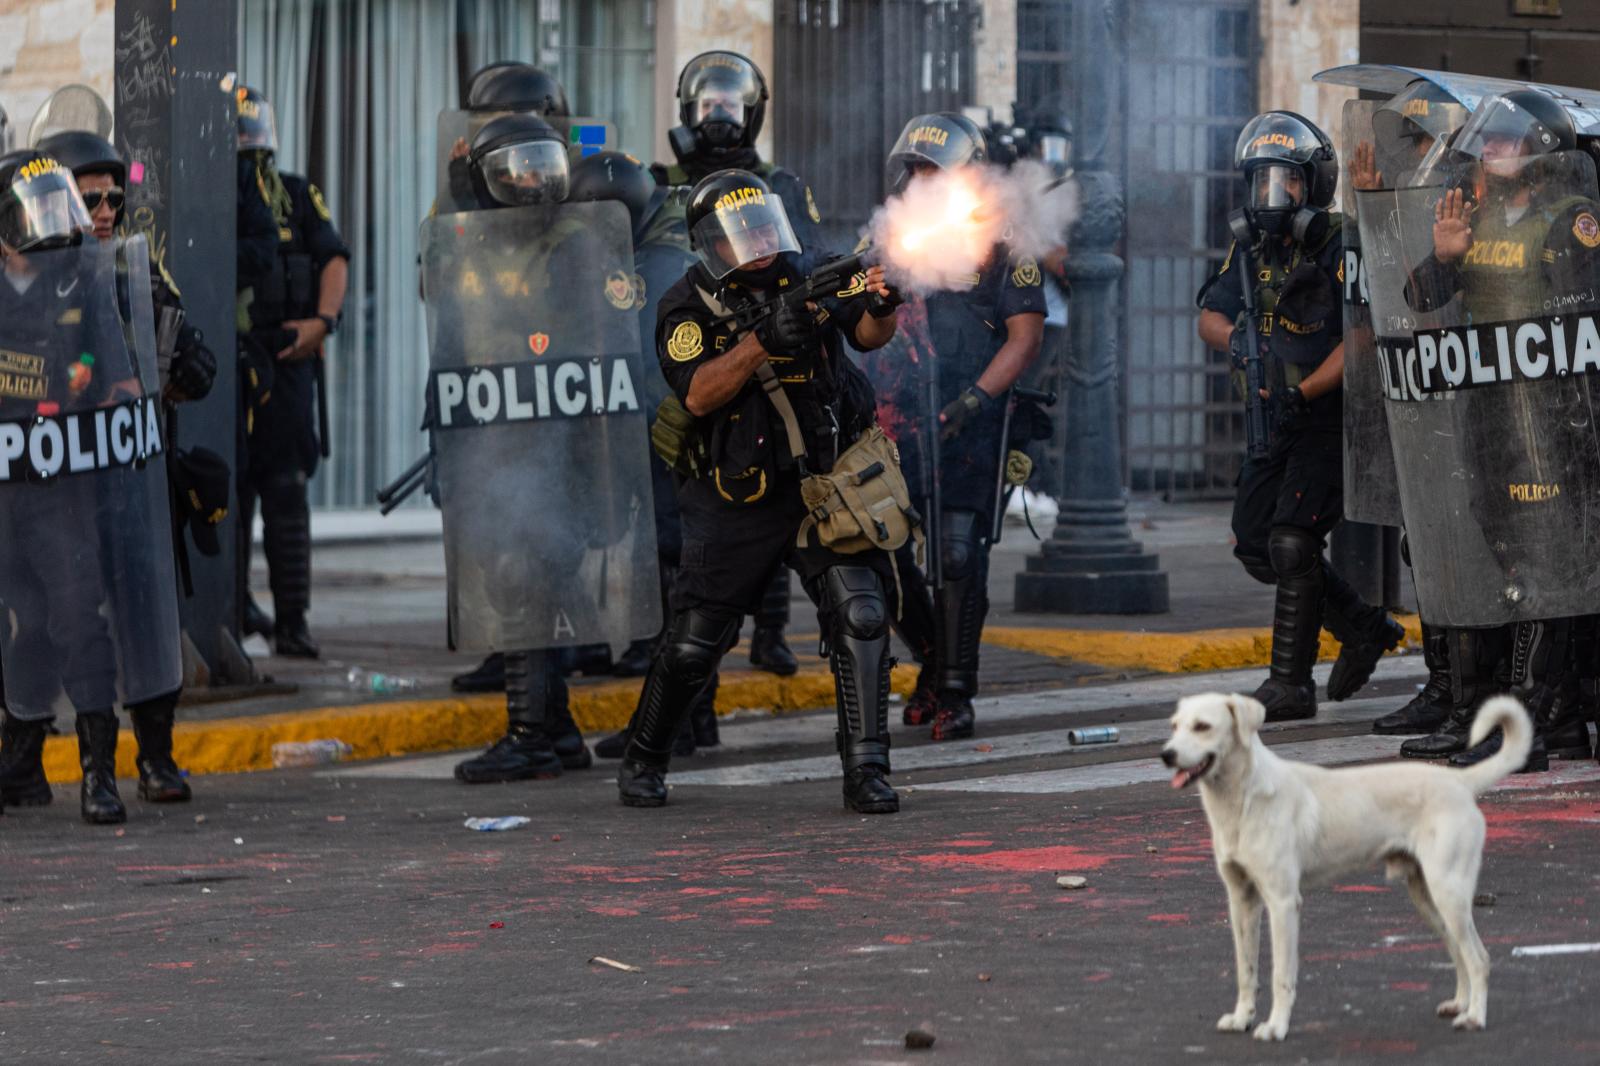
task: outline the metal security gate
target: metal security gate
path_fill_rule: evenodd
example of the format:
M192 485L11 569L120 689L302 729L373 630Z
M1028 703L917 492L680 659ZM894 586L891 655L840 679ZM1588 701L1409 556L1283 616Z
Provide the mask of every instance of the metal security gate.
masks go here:
M849 248L883 197L884 161L906 120L922 112L957 109L974 98L973 37L981 13L976 0L778 0L776 5L772 111L776 160L810 183L824 217L826 234L836 248Z
M1127 348L1125 407L1127 483L1135 491L1156 491L1169 498L1229 494L1243 456L1243 403L1233 395L1225 353L1210 352L1196 335L1195 293L1223 259L1230 238L1227 219L1243 194L1231 163L1238 131L1255 112L1257 32L1254 0L1131 0L1128 13L1124 97L1126 101L1122 169L1128 186L1124 336Z

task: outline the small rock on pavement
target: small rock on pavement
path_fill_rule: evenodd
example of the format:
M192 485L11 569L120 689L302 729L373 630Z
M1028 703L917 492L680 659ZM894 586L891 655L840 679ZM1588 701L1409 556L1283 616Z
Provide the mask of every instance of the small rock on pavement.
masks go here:
M1087 887L1088 882L1085 877L1072 875L1061 875L1056 878L1056 884L1061 888L1067 890L1078 890Z
M992 981L992 975L988 973L980 973L976 976L980 982L986 983Z
M1476 894L1473 901L1474 907L1491 907L1495 906L1497 899L1496 895L1491 892L1483 892Z
M912 1029L905 1034L904 1043L907 1050L924 1050L932 1048L936 1038L933 1034L920 1029Z

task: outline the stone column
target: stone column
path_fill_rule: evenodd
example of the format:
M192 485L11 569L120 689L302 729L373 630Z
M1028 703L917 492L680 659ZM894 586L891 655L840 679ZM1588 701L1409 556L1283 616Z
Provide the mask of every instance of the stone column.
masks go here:
M1122 479L1121 406L1118 388L1121 356L1119 283L1125 266L1115 250L1123 235L1125 215L1119 177L1106 167L1110 128L1123 112L1115 80L1122 64L1108 59L1122 49L1121 0L1089 5L1077 28L1078 171L1081 214L1071 233L1065 271L1072 288L1069 304L1069 343L1062 375L1062 403L1056 414L1067 422L1060 509L1052 535L1015 580L1015 610L1024 613L1101 614L1161 613L1169 609L1167 575L1159 569L1158 555L1146 552L1131 536Z

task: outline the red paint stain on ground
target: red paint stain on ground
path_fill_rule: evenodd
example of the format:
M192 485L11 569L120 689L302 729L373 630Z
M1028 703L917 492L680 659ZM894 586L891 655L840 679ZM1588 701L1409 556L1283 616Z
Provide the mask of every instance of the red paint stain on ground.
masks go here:
M993 845L993 840L977 839L958 839L939 842L932 846L942 848L966 848L989 847Z
M741 918L734 920L733 924L745 926L763 926L772 924L771 919L757 918Z
M1112 861L1132 857L1127 855L1100 853L1077 847L1062 845L1049 847L995 851L971 854L947 853L914 857L920 864L942 868L969 867L1027 873L1098 870Z
M1354 884L1337 886L1332 891L1340 893L1383 893L1387 890L1381 886L1371 885Z
M1404 981L1396 981L1389 984L1388 988L1395 991L1414 992L1425 992L1429 990L1430 984L1426 982Z
M628 917L637 916L641 913L637 909L615 906L599 906L587 908L591 913L614 917Z
M904 934L890 934L882 937L882 942L892 944L908 945L916 942L918 938Z
M1091 983L1098 983L1108 980L1112 977L1112 973L1108 971L1098 971L1085 976L1084 981Z
M818 895L847 895L851 894L851 890L843 887L818 887L813 891Z
M1542 803L1522 803L1513 808L1491 808L1484 811L1488 825L1487 840L1492 841L1515 841L1546 842L1556 840L1557 836L1571 831L1568 827L1578 823L1600 828L1600 806L1592 799L1580 801Z
M1147 916L1148 921L1165 924L1190 924L1191 918L1189 914L1171 913L1169 914L1152 914Z
M190 961L185 961L181 962L176 962L154 963L147 964L147 968L162 970L169 970L192 969L196 963Z
M713 896L726 894L733 890L725 889L706 888L694 887L687 887L679 890L679 894L697 896Z

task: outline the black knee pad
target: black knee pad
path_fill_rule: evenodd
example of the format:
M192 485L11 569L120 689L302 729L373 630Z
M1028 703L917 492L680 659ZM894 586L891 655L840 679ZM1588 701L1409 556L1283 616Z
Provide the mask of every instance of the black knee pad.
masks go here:
M943 575L948 580L959 580L972 576L978 563L980 548L978 541L979 514L968 511L946 511L941 516L940 546Z
M703 685L715 671L721 657L737 636L738 618L725 618L695 606L680 613L673 620L662 649L663 665L676 680L690 686Z
M840 634L858 640L875 640L886 634L889 622L889 610L877 573L868 567L836 566L827 570L825 579L829 605Z
M1322 546L1318 538L1306 530L1291 526L1276 526L1271 531L1268 543L1268 555L1274 572L1280 580L1305 577L1315 571L1319 565Z
M1277 584L1278 576L1269 559L1260 556L1235 554L1246 571L1251 577L1264 584L1273 585Z

